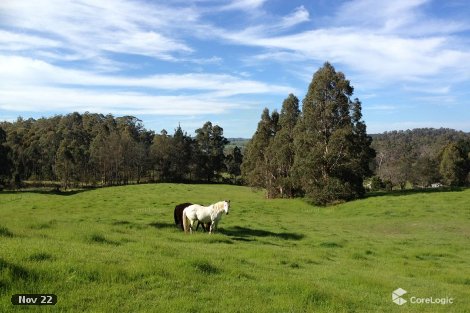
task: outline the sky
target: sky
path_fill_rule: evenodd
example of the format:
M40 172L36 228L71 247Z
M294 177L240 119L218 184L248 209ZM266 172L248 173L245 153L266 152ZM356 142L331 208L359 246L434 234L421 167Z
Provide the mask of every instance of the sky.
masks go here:
M74 112L111 114L115 116L132 115L142 120L145 127L158 132L164 129L171 133L179 125L191 135L207 121L222 127L226 137L250 138L255 131L263 109L280 110L283 100L292 92L302 101L314 73L327 61L344 74L354 88L353 98L359 98L363 106L363 117L370 133L428 127L445 127L470 132L470 2L466 0L433 1L429 0L333 0L179 0L167 1L123 0L104 1L94 0L0 0L0 120L14 121L20 116L24 118L39 118Z

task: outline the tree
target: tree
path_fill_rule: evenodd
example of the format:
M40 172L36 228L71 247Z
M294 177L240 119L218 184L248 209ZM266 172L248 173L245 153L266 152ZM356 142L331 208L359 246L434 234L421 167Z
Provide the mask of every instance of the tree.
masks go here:
M440 181L439 166L443 151L446 146L451 143L456 143L465 150L463 142L469 142L470 134L455 130L442 128L438 129L428 128L420 128L411 130L387 132L373 136L372 147L378 152L375 160L376 172L383 180L391 181L396 186L404 187L407 182L411 182L413 185L424 186Z
M459 145L455 143L451 143L445 147L442 153L442 156L440 164L440 174L442 175L444 183L451 186L459 186L464 184L468 173L466 156Z
M9 178L10 177L11 169L12 164L9 158L9 148L6 144L6 133L0 126L0 190L2 190L5 184Z
M417 159L412 165L411 172L411 182L415 185L422 187L429 187L433 183L440 181L439 165L438 160L434 159L427 156L422 156Z
M65 190L71 185L71 181L75 180L73 176L75 171L75 162L71 148L69 144L66 140L63 140L60 145L57 151L56 156L56 161L55 168L56 174L61 181L62 186Z
M307 196L314 202L318 204L324 204L342 200L349 200L360 197L364 194L363 180L364 176L369 173L369 163L373 154L370 149L370 140L366 134L365 125L361 120L361 108L358 99L353 103L350 99L353 93L353 88L342 72L336 72L332 64L326 63L314 75L306 95L303 101L302 113L295 131L294 141L295 149L295 157L294 164L296 175Z
M250 186L258 188L266 188L267 193L266 195L269 199L271 196L269 192L272 189L266 187L271 185L272 177L269 162L268 148L277 131L278 125L279 115L275 110L270 116L269 111L266 107L262 113L260 122L258 124L257 129L249 143L247 144L244 157L244 161L241 168L244 181Z
M172 158L173 174L175 181L180 182L184 181L189 172L191 160L191 147L192 141L190 137L182 129L180 125L178 125L173 136L173 143L172 145L173 149L172 154Z
M223 135L223 128L217 125L213 126L211 122L206 122L203 127L196 130L195 147L196 147L193 159L197 165L197 175L198 179L202 179L209 182L219 178L221 173L225 170L225 161L224 148L228 141Z
M235 146L231 152L226 156L226 164L227 172L230 176L233 182L233 183L237 183L237 179L241 174L241 165L243 162L243 156L241 152L241 149L237 146Z
M172 141L166 130L162 130L160 134L156 135L150 150L151 157L153 161L153 168L156 173L156 178L161 181L171 181L173 178L171 171L172 153Z
M375 150L371 147L372 141L372 137L367 134L366 126L362 118L362 104L357 97L353 102L351 107L352 125L353 129L352 140L353 141L350 152L352 157L352 170L359 180L362 180L366 177L370 177L373 173L372 169L373 165L372 163L376 155Z
M111 174L111 165L109 159L107 146L109 133L107 134L104 127L101 132L99 132L93 140L90 146L90 154L91 160L93 164L94 170L94 177L95 181L100 181L103 186L109 183Z
M69 114L61 119L58 126L58 131L61 135L62 139L59 146L56 154L55 163L56 175L62 182L63 187L68 188L70 184L76 185L80 182L84 182L89 181L90 174L89 160L90 162L89 148L91 139L89 135L83 127L83 122L82 117L79 113L75 112L70 114Z
M292 167L294 162L295 152L293 141L294 139L294 130L300 113L299 106L299 100L295 95L291 94L284 100L279 118L279 123L278 128L272 141L270 142L268 150L269 162L269 166L273 179L272 186L267 186L272 189L268 193L271 195L282 197L292 197L297 189L297 184L293 174Z

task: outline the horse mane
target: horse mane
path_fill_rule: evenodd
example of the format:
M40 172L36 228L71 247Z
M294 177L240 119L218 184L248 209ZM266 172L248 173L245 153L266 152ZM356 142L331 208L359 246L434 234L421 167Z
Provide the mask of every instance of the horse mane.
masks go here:
M227 202L225 201L222 201L218 202L212 205L213 206L213 210L218 213L224 210L224 202Z

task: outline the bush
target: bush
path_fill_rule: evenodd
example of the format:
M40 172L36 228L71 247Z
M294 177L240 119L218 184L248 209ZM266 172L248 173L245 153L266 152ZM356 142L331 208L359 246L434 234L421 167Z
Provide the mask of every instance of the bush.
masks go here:
M379 176L373 176L371 180L370 187L372 191L376 191L381 190L385 188L385 184L384 183Z

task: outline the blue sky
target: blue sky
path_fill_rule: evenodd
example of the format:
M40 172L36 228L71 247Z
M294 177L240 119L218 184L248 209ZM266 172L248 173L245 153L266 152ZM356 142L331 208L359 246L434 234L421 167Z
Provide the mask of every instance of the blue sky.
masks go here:
M292 92L300 99L304 97L313 74L325 61L329 61L350 80L355 89L354 96L363 102L363 114L370 133L422 127L447 127L470 132L470 2L463 0L436 1L426 0L289 1L281 0L185 0L163 1L123 0L104 1L92 0L44 0L40 1L2 0L0 4L0 120L14 121L18 116L38 118L73 112L111 113L116 116L131 115L141 118L146 128L159 132L163 127L171 133L179 123L190 135L208 120L223 127L225 137L251 137L264 107L279 110L284 98Z

